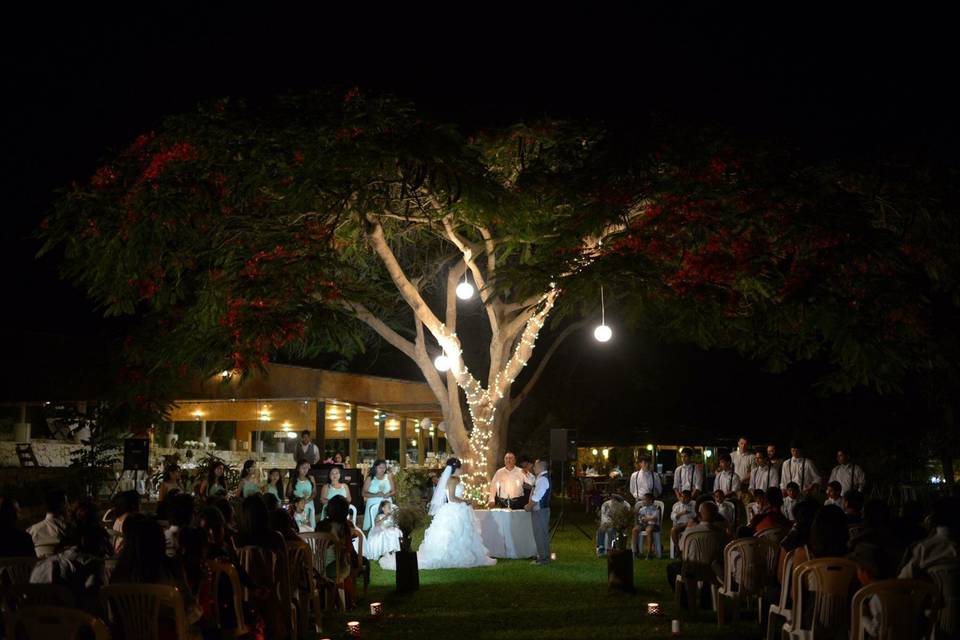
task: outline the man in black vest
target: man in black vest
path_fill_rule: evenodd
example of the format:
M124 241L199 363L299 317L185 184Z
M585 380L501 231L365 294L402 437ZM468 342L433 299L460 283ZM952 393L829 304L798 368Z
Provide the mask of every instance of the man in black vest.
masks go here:
M531 513L533 533L537 549L537 557L531 564L548 564L551 559L549 544L549 528L551 491L549 475L549 461L545 459L538 459L534 466L534 471L537 476L535 484L528 503L523 508Z

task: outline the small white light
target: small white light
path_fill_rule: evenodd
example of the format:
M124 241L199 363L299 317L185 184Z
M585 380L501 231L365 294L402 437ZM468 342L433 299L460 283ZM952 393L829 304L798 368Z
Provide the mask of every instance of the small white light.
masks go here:
M653 451L654 447L652 444L648 444L646 447L647 450L649 451Z
M220 374L222 378L226 379L230 377L232 373L228 370L223 370Z
M591 452L593 456L597 456L598 454L598 450L595 448L594 447L591 451Z
M602 343L608 342L612 337L612 331L606 324L601 324L595 328L594 335L596 340Z
M444 354L442 354L433 361L435 366L438 371L444 372L450 369L451 365L449 358Z
M706 451L705 449L704 455L707 459L708 458L712 457L712 451L708 449Z
M602 451L603 456L605 457L609 457L609 449L605 448Z
M474 293L474 288L469 282L463 281L457 286L455 291L458 298L462 300L468 300L473 297Z
M286 433L286 437L289 439L295 439L298 437L296 432L290 431Z

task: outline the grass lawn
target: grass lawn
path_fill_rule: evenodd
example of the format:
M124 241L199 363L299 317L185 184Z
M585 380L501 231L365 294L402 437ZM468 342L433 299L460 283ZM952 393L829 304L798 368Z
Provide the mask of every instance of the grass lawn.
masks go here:
M530 565L528 560L499 560L495 567L420 571L420 591L410 594L396 594L394 572L383 571L373 562L369 594L353 617L326 616L324 636L343 637L347 620L360 619L363 638L434 638L499 639L525 636L539 640L581 638L670 638L670 619L680 617L683 638L756 638L761 635L756 620L745 615L738 627L718 627L713 611L679 616L664 573L668 560L635 561L635 595L607 590L606 559L596 559L594 544L572 525L578 524L589 534L596 529L592 518L573 506L567 510L565 529L557 532L550 549L557 554L557 561L547 566ZM366 620L370 602L383 602L385 618L377 623ZM646 602L661 602L663 617L651 617L646 614ZM664 552L668 550L668 532L663 532Z

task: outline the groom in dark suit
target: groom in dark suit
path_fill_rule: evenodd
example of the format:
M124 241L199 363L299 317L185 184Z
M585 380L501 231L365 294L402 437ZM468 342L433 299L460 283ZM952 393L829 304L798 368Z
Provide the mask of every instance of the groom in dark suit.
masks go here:
M551 559L549 544L549 526L551 489L549 475L549 461L545 459L538 459L534 466L534 473L538 476L529 500L524 509L531 512L533 533L537 549L537 558L531 563L540 564L548 564Z

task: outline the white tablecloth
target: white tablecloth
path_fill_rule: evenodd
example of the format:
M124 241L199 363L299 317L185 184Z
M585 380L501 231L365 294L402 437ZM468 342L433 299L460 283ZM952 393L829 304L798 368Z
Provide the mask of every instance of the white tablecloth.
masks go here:
M523 510L493 509L489 510L475 510L481 529L482 540L492 557L499 558L528 558L536 556L536 545L533 535L531 513Z

